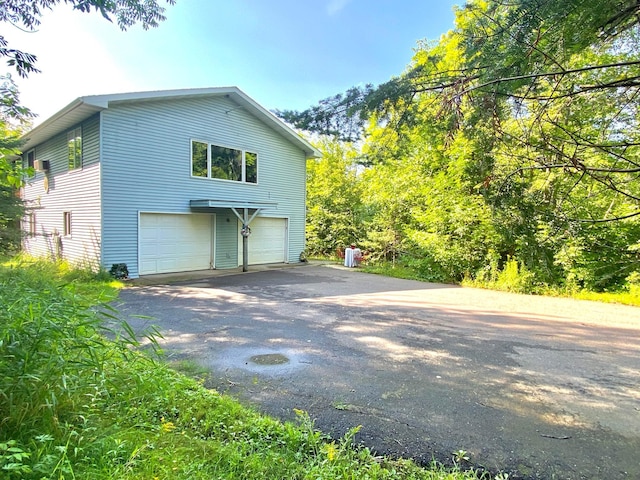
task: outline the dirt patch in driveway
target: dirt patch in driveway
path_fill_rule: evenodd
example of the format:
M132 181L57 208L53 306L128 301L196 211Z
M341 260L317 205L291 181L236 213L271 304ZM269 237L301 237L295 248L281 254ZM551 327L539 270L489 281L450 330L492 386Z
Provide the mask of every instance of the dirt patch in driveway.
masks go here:
M228 392L281 419L293 419L293 408L307 410L320 429L338 438L354 426L363 425L356 438L377 452L412 458L424 463L436 460L450 463L453 451L466 450L473 466L510 473L510 478L617 479L640 478L640 462L636 461L640 445L640 309L564 299L534 297L385 278L339 268L305 267L197 280L180 284L134 287L122 292L119 306L138 330L155 323L165 336L163 346L171 358L192 358L211 370L209 386ZM286 358L288 362L254 362L255 358ZM154 320L143 320L133 315L150 315Z

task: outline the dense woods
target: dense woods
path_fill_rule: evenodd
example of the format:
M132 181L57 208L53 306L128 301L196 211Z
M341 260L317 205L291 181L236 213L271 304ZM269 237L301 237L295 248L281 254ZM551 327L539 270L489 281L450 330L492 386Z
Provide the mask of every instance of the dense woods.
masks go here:
M640 270L640 159L639 108L640 67L638 18L640 3L636 0L521 0L509 2L475 0L456 10L455 28L435 42L420 41L405 72L381 86L355 87L302 112L281 111L279 115L302 129L320 134L319 146L326 156L308 164L308 253L328 254L353 241L369 252L371 261L389 260L413 268L422 278L438 281L459 281L466 279L483 285L510 278L513 290L536 291L550 286L571 289L618 290L637 283Z

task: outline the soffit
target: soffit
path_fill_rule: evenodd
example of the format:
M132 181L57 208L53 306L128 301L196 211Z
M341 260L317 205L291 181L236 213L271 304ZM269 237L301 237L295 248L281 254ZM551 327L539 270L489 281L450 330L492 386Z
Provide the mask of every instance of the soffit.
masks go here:
M103 107L85 103L78 99L33 129L22 137L24 143L21 150L26 151L43 142L53 137L70 129L105 108Z

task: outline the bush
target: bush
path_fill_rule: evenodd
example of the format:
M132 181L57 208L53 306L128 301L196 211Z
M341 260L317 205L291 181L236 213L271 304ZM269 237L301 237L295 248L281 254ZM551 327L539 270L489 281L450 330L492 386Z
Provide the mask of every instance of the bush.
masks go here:
M495 285L496 289L516 293L533 293L534 289L534 274L527 269L524 263L519 263L517 260L509 258L505 264L503 270L499 272Z
M109 274L114 278L119 280L124 279L128 279L129 275L128 266L124 263L118 263L112 265L111 269L109 270Z
M498 266L498 260L495 256L490 258L487 267L479 271L474 278L467 277L462 283L463 285L472 286L516 293L537 293L537 286L534 273L527 269L523 262L519 262L514 258L508 258L501 270Z

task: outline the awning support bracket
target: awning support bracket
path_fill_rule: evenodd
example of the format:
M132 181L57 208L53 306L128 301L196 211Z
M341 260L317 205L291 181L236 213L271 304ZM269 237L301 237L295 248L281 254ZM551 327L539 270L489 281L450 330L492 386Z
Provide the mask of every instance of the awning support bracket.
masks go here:
M242 217L235 207L231 207L231 209L236 216L242 223L243 232L245 230L262 209L258 207L253 214L249 217L249 208L243 208L243 213ZM243 272L248 272L248 234L246 235L243 234L242 237L243 253L242 251L243 261Z
M248 271L248 236L250 233L249 225L260 212L265 209L277 209L277 202L241 201L230 201L210 199L190 200L190 207L193 209L209 209L213 208L230 209L238 219L242 222L243 252L243 272ZM250 216L249 210L255 210Z
M235 207L231 207L231 209L238 219L242 222L243 222L243 227L249 226L249 225L262 209L260 208L256 209L256 211L247 219L248 213L248 209L243 209L243 215L241 216L238 212Z

